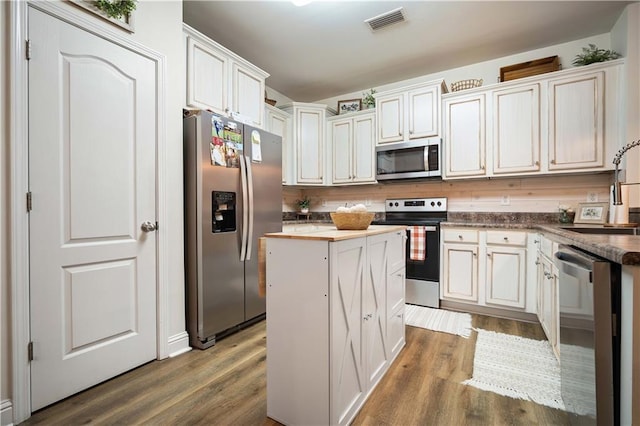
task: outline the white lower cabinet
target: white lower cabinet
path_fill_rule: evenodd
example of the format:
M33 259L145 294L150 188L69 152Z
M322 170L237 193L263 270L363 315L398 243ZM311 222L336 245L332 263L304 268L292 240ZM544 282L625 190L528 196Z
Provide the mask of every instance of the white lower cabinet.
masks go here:
M387 371L392 361L404 345L404 264L399 267L397 259L403 256L405 231L394 231L381 234L338 241L276 238L267 238L267 416L284 424L349 424L363 405L369 393Z
M446 300L480 306L526 312L535 312L536 306L534 301L530 300L532 291L527 291L527 232L493 229L451 228L447 227L442 229L442 255L441 298Z

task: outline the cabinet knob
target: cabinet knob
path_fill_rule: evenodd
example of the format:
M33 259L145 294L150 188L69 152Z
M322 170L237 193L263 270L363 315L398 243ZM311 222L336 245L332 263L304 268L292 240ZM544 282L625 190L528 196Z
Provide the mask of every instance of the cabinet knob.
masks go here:
M397 316L398 318L402 318L404 316L402 314L398 314Z
M551 164L555 164L555 159L551 159L550 162Z
M485 166L483 165L481 165L481 170L485 170Z
M399 132L399 136L401 136L402 138L403 134L402 132L401 132Z
M461 241L463 239L462 235L458 235L458 237Z
M477 257L477 253L473 253L473 257Z
M487 253L487 257L490 258L491 258L491 254L489 253Z
M414 133L413 130L410 130L409 133L411 135Z
M508 242L508 237L504 237L504 241L507 242Z
M534 165L535 164L537 167L539 165L539 161L535 161Z

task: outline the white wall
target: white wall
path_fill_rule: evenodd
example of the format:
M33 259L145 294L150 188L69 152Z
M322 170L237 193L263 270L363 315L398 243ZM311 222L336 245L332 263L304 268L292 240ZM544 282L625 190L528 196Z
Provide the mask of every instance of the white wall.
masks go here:
M9 106L7 100L7 78L8 68L7 70L9 48L8 43L8 2L0 2L0 21L2 28L0 32L0 134L1 141L0 148L0 181L4 183L0 187L0 324L0 402L10 399L11 393L10 366L10 321L9 276L8 241L7 234L9 229L7 212L8 208L8 169L9 165L8 156L9 137L8 130L8 116ZM5 424L3 419L1 424Z
M587 38L547 47L514 55L504 57L493 60L431 74L382 86L374 88L379 92L422 82L444 79L449 89L453 82L469 79L483 79L483 85L497 84L501 67L541 58L557 55L564 70L573 67L571 63L576 55L582 52L582 47L586 47L590 42L601 48L608 49L610 45L610 34L603 34ZM363 97L363 93L371 89L366 87L359 91L345 94L315 102L325 104L333 108L337 108L337 101L341 99L351 99Z
M626 59L625 93L626 99L626 114L623 118L626 126L626 138L621 145L640 139L640 3L634 3L627 7L612 30L611 35L611 45L613 49L621 53ZM634 148L626 153L622 166L626 166L625 182L640 182L640 148ZM630 202L628 207L640 207L640 185L629 187Z

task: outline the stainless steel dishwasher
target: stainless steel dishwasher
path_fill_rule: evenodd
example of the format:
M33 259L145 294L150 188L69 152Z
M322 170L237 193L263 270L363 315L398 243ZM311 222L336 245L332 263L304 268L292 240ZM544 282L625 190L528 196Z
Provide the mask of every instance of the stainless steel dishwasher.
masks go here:
M613 263L570 246L560 245L554 260L558 270L561 388L562 397L573 424L585 424L610 425L619 424L618 394L619 384L619 347L616 316L619 309L619 268Z

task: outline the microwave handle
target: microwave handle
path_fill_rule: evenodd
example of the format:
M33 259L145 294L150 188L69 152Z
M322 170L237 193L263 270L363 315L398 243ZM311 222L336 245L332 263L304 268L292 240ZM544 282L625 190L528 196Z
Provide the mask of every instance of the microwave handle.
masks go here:
M423 147L423 151L424 171L429 171L429 145L426 145Z

